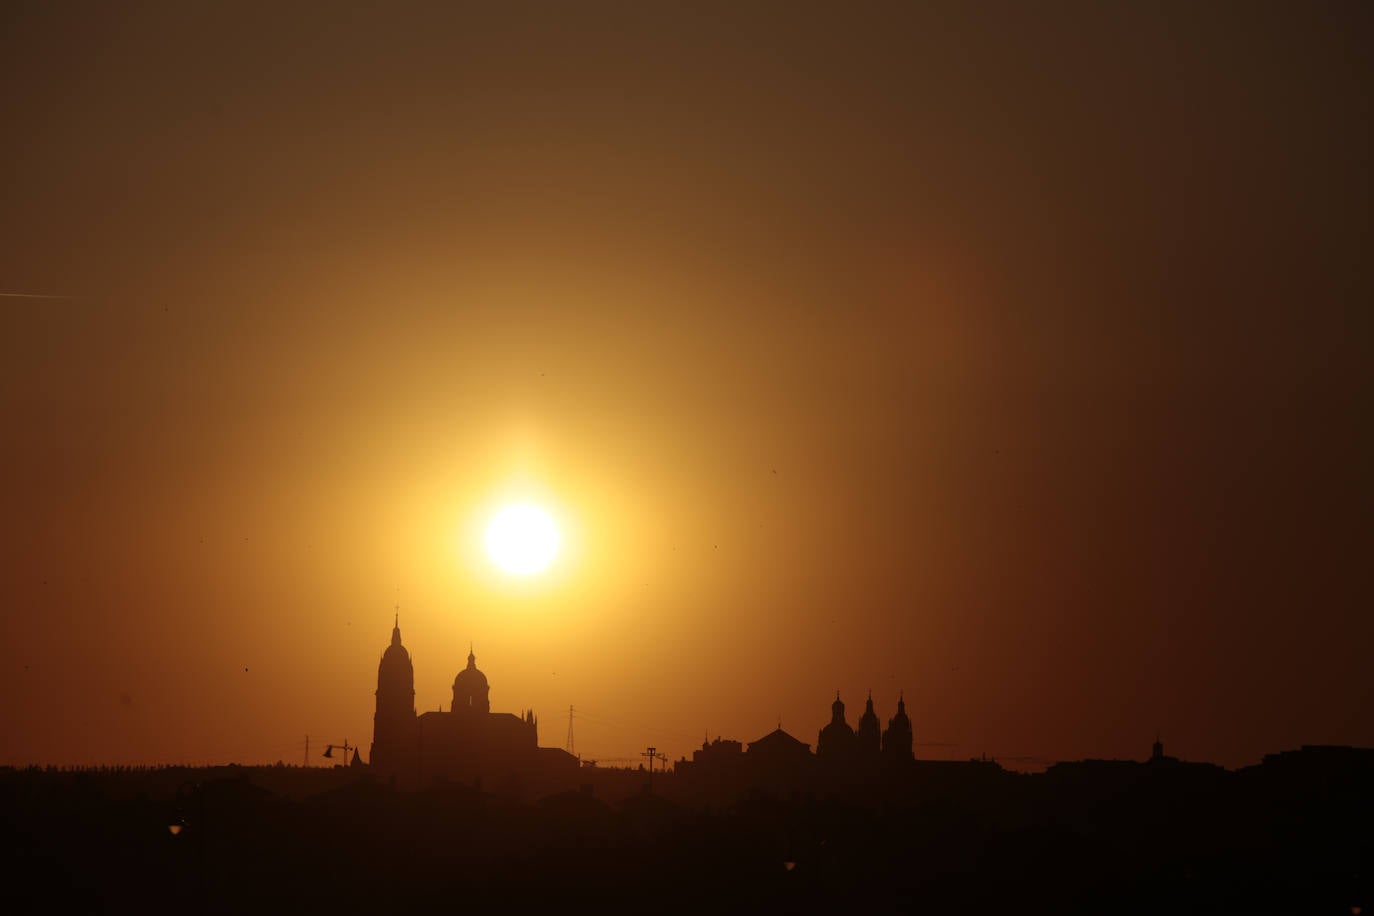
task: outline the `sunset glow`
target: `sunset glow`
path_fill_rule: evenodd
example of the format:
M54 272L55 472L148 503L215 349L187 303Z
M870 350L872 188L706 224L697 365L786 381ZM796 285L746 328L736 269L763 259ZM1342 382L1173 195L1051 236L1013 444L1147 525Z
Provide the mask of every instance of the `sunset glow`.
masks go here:
M1374 283L1373 4L879 4L502 4L294 4L8 4L0 21L5 150L0 256L0 494L5 505L0 767L260 762L320 766L325 745L350 740L370 760L377 668L396 618L414 652L418 714L448 708L470 644L492 681L494 711L539 714L543 746L563 746L573 705L578 754L650 768L645 747L689 761L705 737L749 742L779 727L813 745L839 689L854 720L871 693L884 726L904 695L920 758L965 761L984 754L1029 773L1065 760L1139 757L1159 731L1175 754L1237 768L1303 744L1374 746L1369 567L1374 467Z
M1374 2L838 3L155 2L0 5L0 240L0 607L0 789L13 872L2 912L318 912L452 909L538 916L580 904L699 913L982 912L1374 912L1374 694L1370 564L1374 530L1374 170Z

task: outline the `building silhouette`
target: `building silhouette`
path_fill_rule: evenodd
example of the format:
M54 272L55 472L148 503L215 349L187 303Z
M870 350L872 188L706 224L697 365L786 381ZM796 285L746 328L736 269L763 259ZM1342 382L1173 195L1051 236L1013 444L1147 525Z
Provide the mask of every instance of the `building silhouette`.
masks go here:
M390 643L384 652L379 665L374 718L374 736L368 758L374 770L391 777L413 772L418 741L418 724L415 707L414 678L412 660L402 644L398 614L395 619Z
M817 745L817 756L826 763L843 765L848 763L853 756L855 740L854 732L845 719L845 706L840 697L839 691L836 691L836 697L831 706L832 713L831 721L819 731Z
M881 740L881 753L885 759L898 764L914 760L913 747L913 728L905 708L904 695L899 694L896 715L891 718Z
M374 770L383 777L401 785L428 785L435 782L460 781L475 784L496 780L505 786L558 773L576 773L578 760L562 749L538 747L537 718L530 709L517 714L490 712L490 683L478 666L471 646L466 665L453 680L451 708L417 715L414 702L413 664L402 643L397 617L389 646L384 652L379 668L371 759Z
M899 767L914 761L912 724L906 712L904 698L899 697L896 714L889 720L886 730L881 728L870 690L857 729L851 729L845 718L845 706L838 692L831 706L831 721L819 731L816 755L823 769L833 779L860 780L870 778L877 769Z
M761 738L748 744L747 753L751 760L757 761L764 768L775 765L783 767L804 766L811 760L810 747L779 727Z
M779 788L795 788L808 786L813 779L816 759L810 750L810 746L779 728L748 744L745 755L747 781L752 785Z
M910 783L920 768L913 756L913 728L900 695L895 716L891 717L883 730L870 691L856 731L845 720L845 705L838 692L831 706L831 720L819 731L816 752L780 727L746 746L737 741L707 738L691 758L678 761L676 772L688 794L700 797L737 795L753 788L858 793ZM940 777L947 781L973 766L956 762L942 762L934 768L955 775Z
M859 720L859 725L855 732L855 752L861 758L874 758L878 755L880 748L880 722L874 710L872 694L870 689L866 702L865 710Z
M739 741L717 737L714 741L704 740L701 748L693 753L692 763L707 766L737 767L743 759L744 750L743 745Z

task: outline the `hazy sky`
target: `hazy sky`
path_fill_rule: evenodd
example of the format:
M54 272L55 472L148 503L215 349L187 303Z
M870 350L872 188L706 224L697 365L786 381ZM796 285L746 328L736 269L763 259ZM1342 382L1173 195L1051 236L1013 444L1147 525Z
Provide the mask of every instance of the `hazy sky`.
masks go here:
M1016 767L1081 756L1143 757L1158 730L1172 753L1236 766L1302 743L1374 743L1370 558L1374 555L1372 7L1356 3L1153 5L488 4L5 4L0 10L0 291L72 298L2 297L0 763L299 761L304 739L369 743L377 664L398 603L421 710L445 707L472 640L496 710L536 709L543 745L563 745L568 704L578 706L577 748L596 758L688 752L704 732L753 741L778 723L813 745L838 687L855 718L870 687L884 722L904 689L921 757L995 755ZM479 548L485 518L517 497L545 504L562 523L566 548L551 573L519 583L492 570Z

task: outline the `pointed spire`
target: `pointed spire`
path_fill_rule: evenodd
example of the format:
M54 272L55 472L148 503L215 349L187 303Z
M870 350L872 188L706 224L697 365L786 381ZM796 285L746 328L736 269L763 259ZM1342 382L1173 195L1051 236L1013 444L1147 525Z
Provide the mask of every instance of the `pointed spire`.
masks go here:
M398 607L397 605L394 621L393 630L391 638L391 645L396 646L401 645L401 636L399 628L399 614Z
M475 656L472 643L470 641L470 649L467 662L468 669L475 669Z

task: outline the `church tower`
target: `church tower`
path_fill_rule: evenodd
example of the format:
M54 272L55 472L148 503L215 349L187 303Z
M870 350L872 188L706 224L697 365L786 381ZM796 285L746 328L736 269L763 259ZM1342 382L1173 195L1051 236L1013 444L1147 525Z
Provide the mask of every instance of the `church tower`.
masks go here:
M908 761L913 759L913 731L911 722L905 710L904 697L899 694L896 715L889 720L888 729L882 734L882 750L883 756L892 760Z
M856 732L856 748L859 754L866 758L877 757L880 747L880 725L879 720L874 711L871 689L867 699L865 711L860 718L858 728Z
M394 777L400 773L409 771L417 753L418 728L414 699L415 695L412 660L402 644L397 614L389 645L384 652L379 667L374 724L374 736L369 756L372 767L385 777Z

